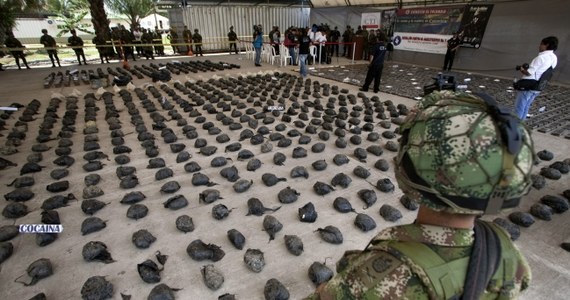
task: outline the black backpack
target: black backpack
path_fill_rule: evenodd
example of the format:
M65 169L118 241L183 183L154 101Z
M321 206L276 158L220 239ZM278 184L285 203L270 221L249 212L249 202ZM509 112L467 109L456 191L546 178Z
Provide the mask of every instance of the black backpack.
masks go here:
M553 75L553 69L551 65L544 73L543 73L538 81L537 87L536 90L541 91L545 89L548 83L551 79Z

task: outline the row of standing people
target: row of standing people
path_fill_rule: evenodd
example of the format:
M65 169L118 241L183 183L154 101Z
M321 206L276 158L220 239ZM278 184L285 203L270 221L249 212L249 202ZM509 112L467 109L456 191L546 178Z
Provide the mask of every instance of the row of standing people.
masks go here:
M101 63L109 63L109 59L116 55L121 59L127 60L130 55L136 62L135 49L138 56L143 56L149 59L154 59L155 54L159 56L164 55L164 49L161 32L157 27L154 31L144 28L140 31L139 27L132 31L127 30L123 25L112 28L110 40L103 34L97 34L92 40L98 51ZM21 61L26 68L30 69L24 53L25 46L15 37L12 31L6 32L7 37L4 43L15 60L18 69L22 69ZM58 46L56 40L48 33L47 29L42 29L42 35L40 38L40 42L45 48L53 67L57 66L61 67L57 49ZM70 30L71 35L68 39L67 46L71 47L75 53L79 65L87 64L85 54L83 49L84 45L83 39L79 37L74 29ZM191 48L194 44L196 54L203 56L202 47L202 37L196 28L193 35L185 25L183 35L184 44ZM172 44L176 44L180 43L176 31L172 28L168 36ZM174 53L183 53L181 45L172 45Z

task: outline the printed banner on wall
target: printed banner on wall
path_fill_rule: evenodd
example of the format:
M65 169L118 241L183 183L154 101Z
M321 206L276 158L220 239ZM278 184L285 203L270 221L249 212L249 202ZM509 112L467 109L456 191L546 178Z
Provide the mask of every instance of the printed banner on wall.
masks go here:
M404 33L396 32L393 38L392 42L396 50L397 49L411 51L431 53L438 54L445 54L447 46L447 40L451 37L448 35L428 34L416 33Z
M396 20L396 9L391 9L389 10L384 10L382 11L381 20L381 27L385 32L388 37L393 37L395 24Z
M467 5L464 11L461 25L459 31L462 43L461 46L479 48L489 19L493 8L492 4L487 5Z
M484 31L492 10L492 5L468 5L466 6L451 6L398 9L396 13L395 31L393 40L395 49L422 52L441 54L445 54L447 47L447 40L451 38L454 32L459 32L463 45L470 47L479 48L481 43Z
M377 13L362 13L361 18L361 26L364 28L369 29L376 28L380 28L381 20L381 13L379 12Z

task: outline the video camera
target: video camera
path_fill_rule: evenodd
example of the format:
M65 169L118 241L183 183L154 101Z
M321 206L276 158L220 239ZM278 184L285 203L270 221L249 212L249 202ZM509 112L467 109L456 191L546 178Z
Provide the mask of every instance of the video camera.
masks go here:
M528 70L530 66L529 65L528 63L524 63L524 64L521 65L523 66L519 65L518 65L515 67L516 71L520 71L521 69Z

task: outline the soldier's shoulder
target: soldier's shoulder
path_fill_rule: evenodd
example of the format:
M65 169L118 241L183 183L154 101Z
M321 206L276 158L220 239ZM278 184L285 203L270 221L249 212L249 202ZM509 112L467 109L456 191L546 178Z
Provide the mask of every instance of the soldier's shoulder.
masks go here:
M374 250L356 251L348 251L343 257L337 267L338 274L321 289L320 294L337 299L427 299L427 294L422 283L407 265L390 253L376 247Z

